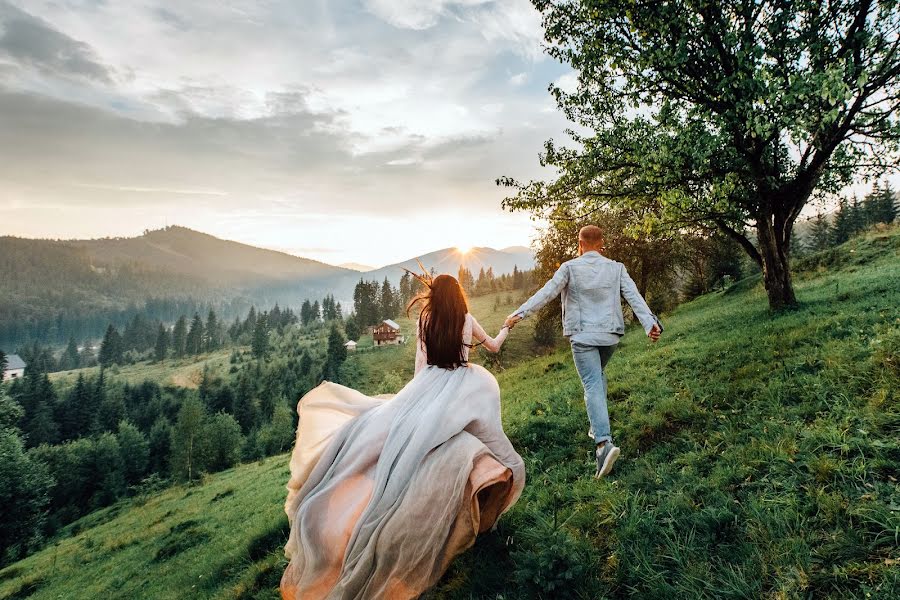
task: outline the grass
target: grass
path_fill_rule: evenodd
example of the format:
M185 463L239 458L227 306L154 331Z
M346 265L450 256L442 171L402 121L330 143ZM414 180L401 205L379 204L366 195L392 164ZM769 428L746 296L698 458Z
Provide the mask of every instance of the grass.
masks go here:
M530 336L517 329L497 374L502 390L505 429L526 461L529 479L520 502L471 550L456 560L437 588L426 594L429 599L508 598L894 598L900 596L900 408L900 229L865 235L830 253L798 261L797 288L799 309L771 315L757 277L685 305L665 318L667 329L661 342L652 346L638 329L629 331L609 366L612 432L624 453L610 478L595 481L581 387L566 348L529 359ZM286 455L211 476L202 486L170 489L151 497L120 502L70 525L55 545L0 571L0 598L275 598L284 563L280 550L286 536L282 504L287 473ZM360 381L371 387L384 384L384 372L411 373L410 346L361 352L352 358ZM489 298L473 301L473 311L491 331L508 311Z
M226 376L230 365L229 360L234 349L228 348L208 353L181 358L170 358L159 362L148 361L127 365L116 365L107 370L107 374L113 376L118 380L134 385L150 380L161 384L196 389L200 383L204 368L208 368L212 375ZM59 383L66 387L73 385L80 373L93 378L99 374L100 366L88 368L51 373L49 378L55 383ZM239 348L240 351L248 348Z

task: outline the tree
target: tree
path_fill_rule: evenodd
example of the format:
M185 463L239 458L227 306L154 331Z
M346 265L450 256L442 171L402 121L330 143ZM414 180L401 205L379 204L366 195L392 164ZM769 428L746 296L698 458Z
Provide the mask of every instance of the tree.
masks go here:
M77 345L74 338L70 336L66 349L61 357L59 366L60 370L70 370L79 368L80 364L80 357Z
M162 323L160 323L158 329L154 355L156 361L159 362L163 361L167 356L170 342L168 331Z
M154 423L149 433L149 471L159 473L163 475L167 474L169 470L169 461L171 452L172 432L172 428L168 420L160 415Z
M894 195L889 182L886 182L883 187L879 182L876 182L871 192L867 194L863 202L863 210L867 225L872 225L880 223L891 223L895 220L897 212Z
M379 306L381 320L394 318L396 315L396 304L392 287L386 276L381 287L380 301Z
M119 445L123 467L123 474L127 484L132 485L139 482L146 475L150 453L150 445L146 436L136 427L125 419L118 424L117 438Z
M838 245L847 241L852 234L851 220L850 215L850 207L846 198L841 198L837 209L835 212L834 222L831 231L831 245Z
M823 212L819 212L812 224L809 235L810 239L810 249L816 252L824 250L830 246L832 234L830 225L827 217Z
M344 327L347 338L351 340L358 341L361 335L361 330L355 314L352 314L345 320Z
M203 342L204 336L204 327L201 317L196 312L191 324L186 339L185 345L186 353L190 355L196 355L202 353L204 346Z
M116 364L120 364L123 359L123 346L121 338L118 332L114 326L110 324L107 329L102 342L99 355L99 361L102 366L107 367Z
M251 348L254 357L258 359L264 359L268 353L269 345L269 335L266 314L262 313L257 319L255 329L253 333Z
M177 321L173 329L172 338L172 345L174 356L180 358L184 356L186 349L187 329L186 318L183 314Z
M275 406L272 418L268 426L264 428L261 434L262 442L265 447L266 454L278 454L290 448L295 438L296 427L294 421L294 413L285 403L280 403Z
M572 216L589 214L602 207L627 205L644 212L647 224L717 228L736 241L761 269L771 309L796 304L789 263L790 235L799 213L815 195L841 190L857 176L877 173L895 163L900 135L894 116L900 106L900 5L893 2L798 2L727 0L716 2L648 2L532 0L542 16L550 55L572 66L578 74L577 89L567 91L555 86L551 90L564 114L589 133L571 132L576 148L565 148L548 141L541 162L560 171L556 181L521 183L505 176L497 181L516 190L503 204L508 208L540 212L555 206L565 206Z
M199 400L191 396L185 399L178 413L177 420L172 433L170 466L173 476L182 481L191 481L198 477L203 468L201 443L202 437L202 430L205 417L205 410Z
M0 505L3 509L0 519L0 566L4 566L6 557L14 560L20 558L28 548L34 545L42 530L49 501L49 492L54 483L45 464L25 451L24 444L16 429L0 427ZM4 393L0 389L0 405L6 402Z
M307 299L301 304L300 315L301 324L305 326L309 325L312 320L312 303Z
M212 471L218 471L230 468L239 463L243 441L240 426L233 416L224 412L220 412L209 417L204 425L203 443L205 447L206 461L207 468Z
M221 335L219 322L213 309L210 309L207 319L204 335L204 346L207 351L212 351L219 348Z
M92 499L92 506L97 507L108 505L124 495L126 489L125 474L125 465L122 458L122 452L116 436L111 433L107 432L100 435L94 444L93 463L93 476L97 484L96 490Z
M8 363L8 359L6 354L0 349L0 382L2 382Z
M336 325L332 325L328 340L328 344L324 369L324 375L326 379L335 382L339 381L339 368L346 358L347 354L347 350L344 345L346 341Z

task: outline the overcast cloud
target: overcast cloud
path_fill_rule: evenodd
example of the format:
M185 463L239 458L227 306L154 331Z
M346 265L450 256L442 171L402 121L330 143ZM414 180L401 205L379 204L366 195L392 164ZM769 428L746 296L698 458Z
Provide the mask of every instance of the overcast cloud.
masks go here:
M186 225L221 236L338 263L349 260L380 265L448 245L527 245L532 229L527 216L502 213L495 177L541 177L536 158L544 139L561 136L566 122L553 108L546 85L566 76L568 70L542 54L540 18L527 0L214 0L177 3L147 0L35 0L0 2L0 212L0 233L38 237L88 237L134 234L169 223ZM391 228L401 234L377 237L378 228Z

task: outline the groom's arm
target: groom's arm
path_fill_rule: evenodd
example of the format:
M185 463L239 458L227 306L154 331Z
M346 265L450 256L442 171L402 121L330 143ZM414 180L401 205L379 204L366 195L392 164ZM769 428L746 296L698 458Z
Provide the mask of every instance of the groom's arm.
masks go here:
M654 325L658 325L658 320L651 310L638 290L636 285L631 278L623 264L620 280L621 295L623 296L631 307L635 315L641 323L644 328L646 333L649 335Z
M562 264L551 279L539 290L513 313L510 318L518 317L520 319L526 318L543 307L559 295L568 284L569 280L568 264Z

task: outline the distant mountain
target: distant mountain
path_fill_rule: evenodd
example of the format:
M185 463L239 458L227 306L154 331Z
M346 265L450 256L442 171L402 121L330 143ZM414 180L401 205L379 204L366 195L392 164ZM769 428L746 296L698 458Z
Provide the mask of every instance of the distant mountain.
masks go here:
M523 246L511 246L499 250L502 252L513 254L527 254L531 255L532 251L529 247Z
M101 336L108 323L122 324L136 310L148 310L149 317L167 320L213 305L220 311L220 317L229 318L245 314L251 303L267 309L277 302L284 306L297 306L305 298L321 298L332 291L334 282L356 272L311 260L221 239L182 227L169 227L132 238L112 238L89 240L47 240L0 237L0 348L11 350L27 340L35 339L52 343L64 343L71 335L80 340Z
M353 262L349 262L338 265L341 268L347 269L360 272L366 272L371 271L376 269L373 267Z
M495 276L512 273L516 266L520 271L534 268L535 262L531 250L525 247L512 247L506 250L498 250L487 247L476 247L464 253L453 247L435 251L394 264L341 279L335 282L334 295L344 303L353 298L353 289L359 279L383 281L386 277L393 285L397 286L405 268L415 272L420 271L417 259L428 269L434 269L437 274L445 273L456 276L461 265L471 270L476 277L481 269L492 268Z
M227 240L179 226L172 226L164 229L146 232L142 236L131 238L111 238L87 240L74 240L66 243L74 247L84 249L96 265L111 267L131 265L204 279L216 285L234 286L250 286L260 283L266 283L328 278L348 274L349 270L308 259Z

